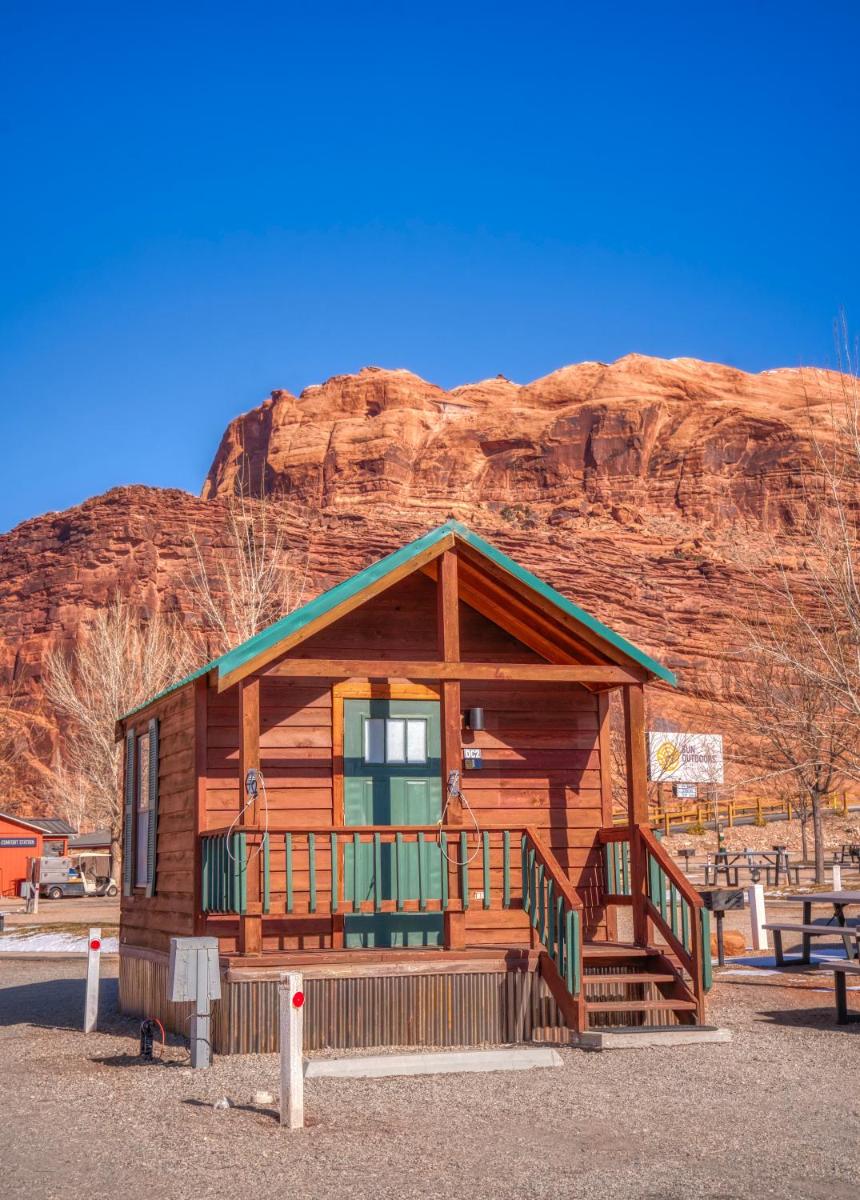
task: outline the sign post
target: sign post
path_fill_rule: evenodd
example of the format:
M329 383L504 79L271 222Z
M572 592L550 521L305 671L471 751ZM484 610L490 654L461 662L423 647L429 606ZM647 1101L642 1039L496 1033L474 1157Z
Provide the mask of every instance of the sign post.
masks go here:
M89 932L84 1021L84 1033L88 1034L94 1031L97 1025L99 1001L101 934L100 928L90 928Z
M748 899L750 911L750 919L751 937L753 949L768 951L767 932L764 928L766 921L764 890L763 885L755 883L748 887Z
M302 974L298 972L282 973L279 991L279 1024L281 1067L280 1092L280 1124L291 1129L302 1128L304 1123L303 1092L303 1012L304 998Z

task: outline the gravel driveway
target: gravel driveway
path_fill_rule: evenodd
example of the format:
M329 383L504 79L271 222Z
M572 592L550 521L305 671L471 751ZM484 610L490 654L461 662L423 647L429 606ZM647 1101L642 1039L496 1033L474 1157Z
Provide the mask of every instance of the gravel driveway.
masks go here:
M76 1029L83 1008L82 960L0 963L0 1193L5 1197L175 1200L208 1196L302 1198L468 1197L472 1200L506 1198L674 1198L796 1197L802 1200L855 1200L860 1189L859 1092L860 1026L835 1027L829 977L825 974L728 978L715 988L711 1017L735 1031L732 1044L592 1054L564 1049L562 1069L505 1074L448 1076L369 1081L311 1080L306 1087L307 1129L282 1133L273 1110L254 1106L252 1096L259 1087L277 1093L277 1057L220 1058L209 1072L191 1072L181 1046L168 1047L168 1065L138 1066L134 1023L116 1015L115 964L104 963L102 1032L86 1038ZM223 1095L235 1104L225 1111L211 1107Z

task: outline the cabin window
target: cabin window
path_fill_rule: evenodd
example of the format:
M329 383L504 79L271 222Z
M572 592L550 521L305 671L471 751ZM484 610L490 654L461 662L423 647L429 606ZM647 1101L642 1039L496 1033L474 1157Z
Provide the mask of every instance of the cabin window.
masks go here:
M425 719L384 718L369 718L365 720L364 735L364 761L369 764L408 764L425 763L427 759L427 723Z
M135 886L144 887L148 885L149 861L148 857L150 792L149 783L150 757L150 733L144 733L137 738L137 779L135 813Z

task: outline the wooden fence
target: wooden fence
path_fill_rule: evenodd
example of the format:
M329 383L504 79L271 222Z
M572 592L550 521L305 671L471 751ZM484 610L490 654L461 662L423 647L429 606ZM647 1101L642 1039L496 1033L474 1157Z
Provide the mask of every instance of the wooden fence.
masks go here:
M798 819L798 812L792 804L782 799L765 797L755 797L713 801L705 799L690 801L676 801L662 805L652 803L649 807L649 815L652 826L668 834L672 828L712 824L716 815L724 826L731 827L742 821L761 824L768 819ZM843 792L828 799L828 809L846 816L851 805L858 803L858 798ZM614 821L615 825L627 823L626 813L620 811L615 814Z

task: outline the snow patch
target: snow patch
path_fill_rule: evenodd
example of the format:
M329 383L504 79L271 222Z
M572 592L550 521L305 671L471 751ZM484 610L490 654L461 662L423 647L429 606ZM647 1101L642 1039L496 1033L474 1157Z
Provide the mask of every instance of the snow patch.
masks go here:
M67 952L87 953L88 939L86 935L59 933L37 933L33 934L19 933L8 934L0 937L0 953L44 953ZM101 948L104 953L118 952L118 938L103 938Z

